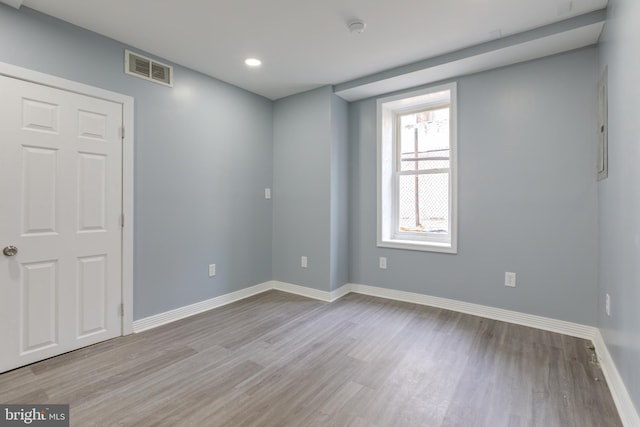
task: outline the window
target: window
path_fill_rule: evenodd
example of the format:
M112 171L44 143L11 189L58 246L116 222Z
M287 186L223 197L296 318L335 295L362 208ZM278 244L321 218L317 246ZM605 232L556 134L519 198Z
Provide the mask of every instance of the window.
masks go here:
M456 83L378 100L378 246L405 249L453 253L457 252L456 127Z

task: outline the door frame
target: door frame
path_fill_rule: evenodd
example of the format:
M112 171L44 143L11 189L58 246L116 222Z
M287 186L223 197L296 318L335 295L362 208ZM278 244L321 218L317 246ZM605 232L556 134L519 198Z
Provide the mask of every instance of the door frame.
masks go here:
M122 262L122 275L121 280L123 312L121 330L121 335L128 335L133 333L133 255L134 215L134 98L129 96L39 72L16 66L11 64L0 62L0 75L62 90L101 99L122 105L124 136L122 140L122 206L124 218L124 223L122 229L122 246L121 250Z

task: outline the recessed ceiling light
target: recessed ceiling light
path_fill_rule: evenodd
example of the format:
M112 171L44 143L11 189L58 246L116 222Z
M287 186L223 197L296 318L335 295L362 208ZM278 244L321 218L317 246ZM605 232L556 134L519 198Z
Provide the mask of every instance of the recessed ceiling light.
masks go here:
M245 64L250 67L257 67L261 65L262 64L261 60L260 60L256 58L248 58L245 60Z

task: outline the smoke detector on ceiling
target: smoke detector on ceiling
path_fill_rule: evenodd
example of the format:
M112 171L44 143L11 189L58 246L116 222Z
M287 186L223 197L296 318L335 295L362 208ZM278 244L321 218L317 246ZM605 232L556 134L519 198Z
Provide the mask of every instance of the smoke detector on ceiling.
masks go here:
M359 34L363 33L366 27L366 23L362 20L353 20L348 23L348 28L351 34Z

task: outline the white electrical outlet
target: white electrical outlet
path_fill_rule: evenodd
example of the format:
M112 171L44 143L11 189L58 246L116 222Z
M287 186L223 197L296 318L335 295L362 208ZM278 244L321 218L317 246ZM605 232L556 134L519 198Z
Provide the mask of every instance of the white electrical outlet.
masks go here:
M380 257L379 260L379 268L382 269L386 269L387 267L387 258L385 257Z
M607 316L610 316L611 310L611 301L610 294L607 293L605 299L605 309Z
M302 256L301 259L301 267L303 268L307 268L308 264L307 256Z
M271 199L271 188L265 188L265 199Z
M212 277L216 275L216 265L214 264L209 264L208 269L209 277Z
M516 273L514 272L505 272L505 286L508 287L516 287Z

